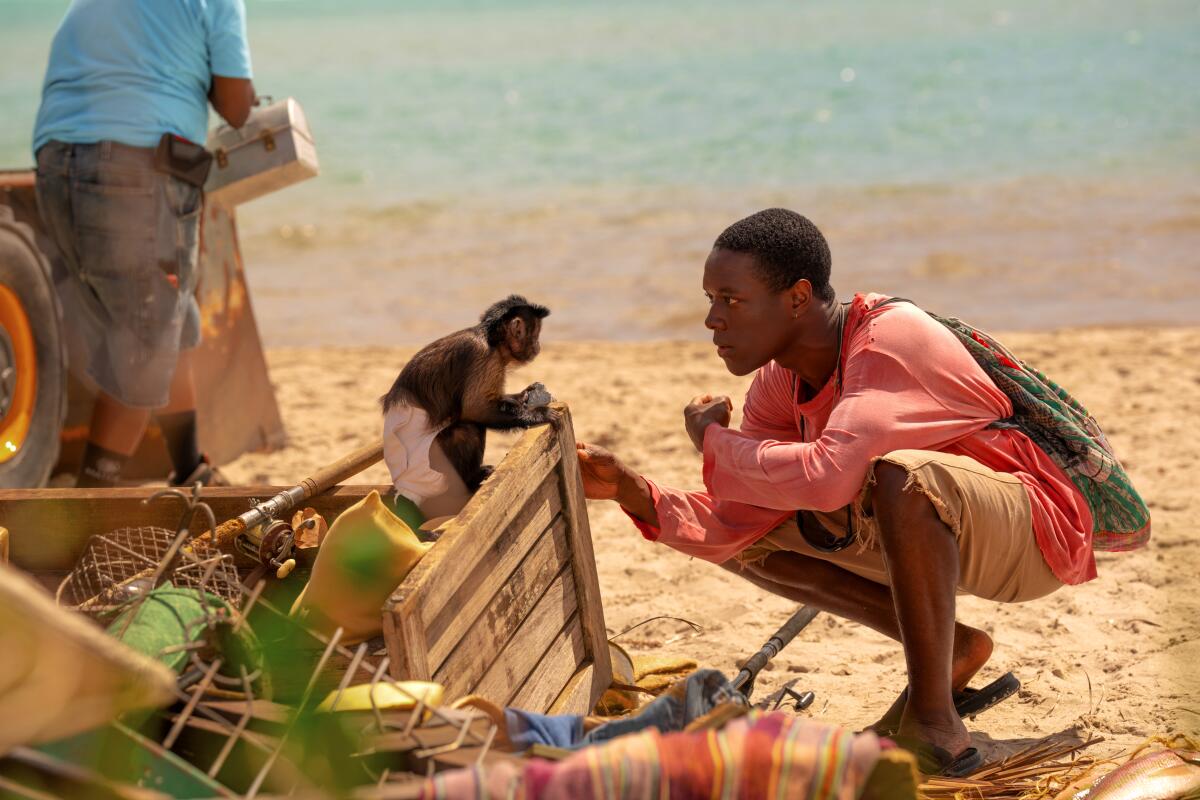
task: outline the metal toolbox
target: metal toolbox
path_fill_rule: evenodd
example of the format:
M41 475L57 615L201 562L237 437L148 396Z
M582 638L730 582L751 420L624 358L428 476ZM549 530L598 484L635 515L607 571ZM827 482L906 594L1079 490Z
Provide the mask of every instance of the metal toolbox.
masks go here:
M210 134L207 147L214 155L214 160L204 191L210 198L228 206L240 204L317 175L319 171L316 151L306 117L299 103L292 97L267 106L254 108L245 124L239 129L222 124Z

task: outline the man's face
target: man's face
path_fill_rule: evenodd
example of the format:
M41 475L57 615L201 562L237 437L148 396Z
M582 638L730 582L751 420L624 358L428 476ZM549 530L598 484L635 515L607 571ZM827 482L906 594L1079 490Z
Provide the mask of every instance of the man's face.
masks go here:
M713 332L713 341L728 370L735 375L747 375L774 359L790 343L793 318L792 293L788 291L773 293L758 276L753 255L714 248L706 261L703 280L703 289L710 302L710 310L705 320L706 327Z

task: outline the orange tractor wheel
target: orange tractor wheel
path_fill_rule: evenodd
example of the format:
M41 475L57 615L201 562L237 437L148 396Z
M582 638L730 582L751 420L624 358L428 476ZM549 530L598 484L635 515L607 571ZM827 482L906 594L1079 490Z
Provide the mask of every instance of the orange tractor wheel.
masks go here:
M50 269L28 226L15 222L10 208L0 205L0 488L38 487L45 484L58 458L61 428L66 414L66 358L63 343L61 312L53 286Z

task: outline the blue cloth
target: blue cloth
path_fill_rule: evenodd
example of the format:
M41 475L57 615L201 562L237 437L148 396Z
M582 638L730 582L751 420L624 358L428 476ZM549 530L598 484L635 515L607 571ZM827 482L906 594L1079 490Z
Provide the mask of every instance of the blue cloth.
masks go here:
M505 709L507 731L514 752L523 752L534 744L540 744L563 748L569 748L577 744L583 736L583 717L579 715L545 715L509 707Z
M535 743L567 749L576 749L652 728L664 733L682 731L691 722L707 713L724 700L736 696L725 676L717 670L702 669L690 674L680 692L678 685L661 695L633 715L602 724L584 736L583 731L583 717L576 715L544 715L512 708L505 708L506 724L514 752L523 752Z
M677 685L638 711L636 715L615 720L601 725L589 732L580 743L581 746L595 744L650 728L654 728L664 733L681 731L694 720L706 714L724 700L734 696L733 691L724 675L720 671L712 669L699 669L687 677L681 697Z
M73 0L52 42L34 134L34 155L46 142L91 143L109 140L136 147L154 147L165 132L199 143L205 142L208 122L208 96L212 75L234 78L252 78L243 0Z

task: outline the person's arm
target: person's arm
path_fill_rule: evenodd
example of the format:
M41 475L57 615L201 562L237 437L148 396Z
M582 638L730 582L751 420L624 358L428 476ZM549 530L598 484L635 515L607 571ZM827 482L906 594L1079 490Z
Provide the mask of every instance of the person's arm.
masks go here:
M589 499L616 500L646 539L664 544L685 554L719 564L726 561L779 524L788 514L734 502L720 501L705 492L690 492L659 486L635 472L607 450L579 441L577 448L585 495Z
M577 442L577 452L586 498L601 500L615 500L631 517L654 528L659 527L654 495L647 481L631 469L606 449L583 442Z
M615 499L645 538L671 547L683 553L715 563L723 563L779 524L789 514L737 502L720 500L705 492L686 491L660 486L630 468L605 449L579 442L579 460L586 496L590 499ZM790 398L790 385L787 373L776 365L768 365L757 374L745 398L741 431L766 438L773 434L781 439L798 438ZM720 397L714 404L714 418L722 425L728 424L730 403Z
M256 96L252 81L245 78L232 78L214 75L209 95L209 99L214 109L234 128L240 128L246 121L254 104Z
M245 7L243 0L212 0L206 5L208 16L208 39L207 44L212 80L208 97L215 110L233 127L240 127L246 122L256 97L252 81L252 67L246 29Z
M703 430L704 480L709 492L718 498L783 510L808 509L829 512L852 502L861 490L873 459L899 449L938 450L1011 413L1011 406L956 339L938 323L914 310L921 318L903 317L898 311L882 316L869 334L865 331L846 364L843 393L819 438L810 443L758 439L711 423Z

